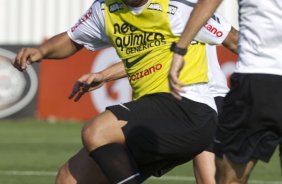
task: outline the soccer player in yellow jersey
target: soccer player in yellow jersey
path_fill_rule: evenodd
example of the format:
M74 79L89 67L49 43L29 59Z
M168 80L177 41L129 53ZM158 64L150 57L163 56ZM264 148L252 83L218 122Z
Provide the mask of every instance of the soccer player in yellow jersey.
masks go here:
M216 106L213 96L209 93L208 74L208 64L205 44L199 41L193 41L189 47L189 54L185 55L185 51L177 49L175 45L179 38L189 14L193 8L194 4L187 0L180 1L158 0L141 0L137 1L115 0L101 0L93 2L92 6L76 25L67 32L55 36L38 48L25 48L20 51L14 61L14 66L21 71L25 70L28 64L49 58L58 59L67 57L80 50L83 46L93 51L98 49L113 46L122 60L124 67L120 67L120 63L115 65L120 69L109 75L114 79L128 76L133 92L133 101L126 103L108 107L104 112L96 116L93 121L85 125L82 131L82 140L85 148L81 152L87 152L99 167L110 183L126 183L130 184L141 183L152 175L160 176L172 168L189 161L208 147L213 140L216 118ZM180 75L180 81L185 85L182 89L181 100L174 99L169 92L168 74L173 54L170 50L183 54L186 62ZM204 31L210 32L222 42L230 30L230 26L220 32L216 28L208 26ZM78 82L76 87L86 93L92 86L85 83ZM182 7L186 8L186 21L177 13ZM80 184L80 177L71 172ZM82 163L74 163L79 168L84 160L78 160ZM87 170L87 174L91 176L91 171ZM212 21L219 21L215 16ZM105 181L94 181L101 184ZM76 93L71 94L72 98ZM93 169L93 173L98 171Z

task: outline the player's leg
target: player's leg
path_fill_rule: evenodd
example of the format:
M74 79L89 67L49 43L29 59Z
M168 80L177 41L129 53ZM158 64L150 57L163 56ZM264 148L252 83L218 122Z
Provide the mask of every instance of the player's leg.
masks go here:
M94 149L91 153L92 156L104 172L109 180L113 177L107 174L118 174L119 177L123 175L117 171L128 171L118 166L113 166L114 161L110 158L115 158L123 152L121 155L132 155L124 153L126 151L121 149L116 150L117 143L121 145L125 142L124 134L126 138L126 144L134 156L134 160L141 166L161 161L158 166L153 169L150 173L146 173L146 177L155 174L155 171L165 171L190 160L196 155L203 151L210 143L214 134L216 115L215 111L208 106L186 99L179 101L175 100L171 95L162 93L160 94L149 95L141 98L133 102L110 107L108 113L109 117L105 118L98 117L90 124L85 127L83 131L83 140L88 150ZM114 122L117 132L110 132L114 139L108 139L108 131L113 129L112 125ZM111 125L104 129L100 128L111 121ZM132 172L131 175L134 179L138 172ZM130 157L126 157L128 162L131 163ZM122 136L114 137L115 133ZM129 169L134 171L134 166ZM116 141L120 140L120 142L111 142L114 140ZM168 159L168 163L162 163ZM100 132L101 136L96 137ZM99 144L102 140L104 144ZM110 182L115 183L112 179ZM115 115L111 114L112 111Z
M107 184L109 183L97 164L90 158L88 152L83 148L76 154L65 163L60 169L57 175L56 180L56 184Z
M83 143L87 150L90 151L94 150L98 148L107 144L114 143L124 144L125 140L125 138L122 131L122 127L128 122L118 120L113 113L107 110L106 111L95 117L91 122L86 124L83 128L82 133L82 137Z
M207 149L198 155L193 159L193 163L194 173L196 181L197 184L214 184L216 183L215 176L216 171L215 160L214 148L214 144L212 143ZM222 111L222 106L224 98L225 97L219 96L218 96L214 98L215 100L218 112L218 116Z
M95 117L93 121L84 126L82 132L82 137L83 143L85 147L89 152L89 154L99 166L107 178L111 183L122 183L126 182L129 183L136 184L140 183L141 179L138 169L137 165L132 157L131 153L126 149L128 148L124 145L125 139L122 129L127 123L126 121L118 120L116 116L110 111L106 109L106 111Z
M257 160L252 160L248 162L245 164L239 164L235 163L230 160L224 155L223 158L219 158L219 157L216 158L217 170L217 174L216 178L218 178L218 184L245 184L247 183L251 172L255 166L257 162Z
M223 111L219 119L216 135L216 154L220 159L216 159L218 176L219 176L220 183L246 183L251 172L257 161L255 160L261 160L265 162L269 161L277 146L281 140L280 136L282 131L281 127L282 118L279 111L276 110L282 108L281 99L282 87L276 84L282 82L282 78L278 76L257 74L242 74L234 73L231 78L231 90L225 98L223 107ZM243 164L236 164L238 163L245 163Z
M193 160L193 167L196 180L196 183L199 184L215 184L215 174L216 170L215 163L215 157L214 153L207 151L203 151L203 152L196 156Z

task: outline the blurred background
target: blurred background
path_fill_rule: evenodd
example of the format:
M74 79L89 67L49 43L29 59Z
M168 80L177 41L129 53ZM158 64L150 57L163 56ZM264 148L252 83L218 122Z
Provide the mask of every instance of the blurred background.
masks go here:
M61 165L82 146L80 139L80 131L82 124L90 119L109 105L129 101L132 92L126 79L108 83L98 90L84 96L79 103L67 100L76 79L85 73L98 71L118 61L115 51L111 48L95 52L90 52L84 49L70 58L59 61L44 61L40 64L35 64L29 67L27 72L21 73L14 69L10 63L21 47L35 47L54 35L65 31L72 27L87 10L94 0L0 0L0 184L41 184L54 183L56 172ZM251 183L280 184L281 177L279 169L278 152L269 165L260 164L252 177ZM174 170L161 179L152 178L147 183L195 183L191 164L189 163ZM226 17L234 27L238 28L237 0L224 0L218 11ZM237 57L218 45L218 56L222 68L228 78L233 71Z

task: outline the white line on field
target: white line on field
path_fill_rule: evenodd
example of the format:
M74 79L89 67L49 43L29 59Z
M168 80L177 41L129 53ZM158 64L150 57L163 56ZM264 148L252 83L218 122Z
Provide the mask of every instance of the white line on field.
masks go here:
M0 171L0 175L7 175L22 176L55 176L56 174L56 172L48 171Z
M55 176L56 174L56 172L52 171L15 171L1 171L0 169L0 175L13 176ZM160 178L151 177L150 179L156 180L175 181L195 181L194 177L184 176L164 176ZM247 183L253 184L282 184L282 181L273 181L255 180L249 180L250 181Z
M29 139L21 140L23 139L19 140L10 140L6 139L8 140L0 140L0 144L20 144L18 143L23 144L40 144L44 143L55 144L74 144L81 143L81 140L77 139L58 139L54 140L46 139Z

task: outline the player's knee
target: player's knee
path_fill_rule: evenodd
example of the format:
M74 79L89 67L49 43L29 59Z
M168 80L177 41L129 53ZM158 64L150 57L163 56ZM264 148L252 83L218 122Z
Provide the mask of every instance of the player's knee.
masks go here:
M216 184L216 181L214 176L204 175L206 176L195 176L196 178L196 183L199 184Z
M82 130L82 140L85 147L90 151L94 150L95 149L108 143L107 137L103 126L97 126L95 122L92 122L92 123L85 125Z
M195 177L196 181L197 184L216 184L215 175L214 173L210 173L204 172L202 173L195 173Z
M62 166L59 170L56 177L56 182L54 183L59 184L69 184L73 183L72 181L73 179L68 169L68 168L67 164L66 164Z
M249 176L250 176L250 174L246 174L240 175L242 173L238 174L238 172L236 175L232 175L228 178L230 178L232 183L237 184L247 184Z
M222 184L227 184L225 183L234 184L247 184L248 179L246 178L240 178L232 176L224 175L226 176L223 176L219 178L219 182L217 183Z
M249 176L247 175L242 175L237 173L233 171L227 170L223 171L222 168L219 172L218 170L216 177L217 183L222 184L230 183L231 184L246 184L248 180Z

